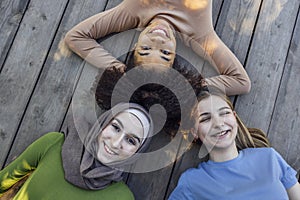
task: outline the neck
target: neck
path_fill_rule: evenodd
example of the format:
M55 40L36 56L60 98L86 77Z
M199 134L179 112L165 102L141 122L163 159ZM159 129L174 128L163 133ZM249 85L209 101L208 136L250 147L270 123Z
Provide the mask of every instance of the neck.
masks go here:
M172 24L167 20L160 16L157 16L150 21L150 24L154 23L161 24L165 26L169 26L172 30L174 34L175 32L175 30Z
M209 153L209 159L215 162L222 162L231 160L237 157L238 155L238 151L236 146L227 149L215 148Z

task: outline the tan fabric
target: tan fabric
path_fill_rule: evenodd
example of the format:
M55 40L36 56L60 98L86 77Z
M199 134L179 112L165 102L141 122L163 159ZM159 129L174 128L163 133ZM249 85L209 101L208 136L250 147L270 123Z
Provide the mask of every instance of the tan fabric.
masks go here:
M109 66L119 66L124 64L120 62L110 54L100 45L94 40L115 32L119 32L135 28L145 28L153 18L158 17L167 20L179 34L179 38L183 41L185 45L190 46L197 54L210 62L216 69L220 75L215 77L207 78L208 84L224 89L225 86L226 95L235 95L249 92L250 88L250 81L248 75L239 61L224 43L220 39L215 32L212 23L212 0L125 0L117 6L111 9L95 15L87 19L76 26L67 33L65 40L71 49L80 56L92 64L100 68L105 68Z

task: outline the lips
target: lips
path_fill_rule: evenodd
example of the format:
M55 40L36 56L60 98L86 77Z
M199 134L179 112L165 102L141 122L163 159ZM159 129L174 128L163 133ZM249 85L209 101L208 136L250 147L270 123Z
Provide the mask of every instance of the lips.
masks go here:
M212 135L212 137L223 138L227 135L229 135L227 134L231 131L229 130L224 130L222 131Z
M116 153L112 150L104 143L104 148L107 153L113 155L117 155L117 153Z
M163 28L161 26L157 26L159 27L156 27L149 32L151 33L155 33L161 35L165 37L168 37L169 38L168 32Z

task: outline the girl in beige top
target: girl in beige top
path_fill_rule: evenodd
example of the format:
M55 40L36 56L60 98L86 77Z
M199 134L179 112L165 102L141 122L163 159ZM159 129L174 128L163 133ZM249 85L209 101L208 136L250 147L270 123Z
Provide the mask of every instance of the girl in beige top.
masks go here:
M235 95L249 92L251 84L248 75L239 61L226 45L221 41L214 30L212 22L212 0L124 0L122 3L111 9L95 15L78 24L67 33L65 41L72 50L90 63L100 68L105 68L113 66L125 72L126 67L123 63L119 61L103 48L96 40L112 33L120 32L136 28L144 28L140 35L134 50L134 61L136 65L157 64L168 67L172 66L175 56L176 45L175 34L188 46L192 48L195 53L207 60L216 68L220 75L212 77L206 79L207 84L211 85L224 89L227 95Z

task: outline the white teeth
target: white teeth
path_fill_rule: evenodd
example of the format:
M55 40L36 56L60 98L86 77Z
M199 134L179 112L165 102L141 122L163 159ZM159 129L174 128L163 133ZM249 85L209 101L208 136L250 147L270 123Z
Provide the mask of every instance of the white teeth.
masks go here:
M220 136L222 136L226 134L227 132L228 131L223 131L215 135L219 137Z
M104 144L104 146L107 152L111 154L116 155L116 153L110 150L107 146L107 145Z
M164 31L160 29L157 29L152 32L154 33L160 33L166 36L166 35L165 31Z

